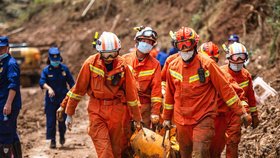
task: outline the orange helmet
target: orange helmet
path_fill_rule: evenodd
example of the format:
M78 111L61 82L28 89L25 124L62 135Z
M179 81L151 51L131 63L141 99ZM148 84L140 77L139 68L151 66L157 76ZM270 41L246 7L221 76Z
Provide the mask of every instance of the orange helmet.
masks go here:
M200 52L204 54L206 54L210 57L217 61L219 58L219 49L217 45L212 42L207 42L205 43L204 43L200 46L199 51Z
M199 40L199 35L191 28L185 27L183 27L177 31L172 37L172 42L173 46L179 50L187 49L188 50L192 50L197 44Z

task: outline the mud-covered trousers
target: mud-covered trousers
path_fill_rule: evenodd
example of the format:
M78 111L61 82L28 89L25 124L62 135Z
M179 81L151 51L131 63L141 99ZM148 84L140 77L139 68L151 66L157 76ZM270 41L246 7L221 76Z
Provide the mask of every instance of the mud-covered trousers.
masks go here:
M219 113L215 120L215 135L212 141L210 149L211 158L220 158L223 151L226 145L226 157L229 158L238 158L238 145L240 141L241 137L241 122L240 117L236 115L233 111L228 111L230 112L223 113Z
M198 158L202 158L200 157L206 158L210 157L209 148L214 135L214 119L211 117L205 117L205 118L198 122L197 124L193 125L181 125L176 123L177 131L177 139L179 143L180 149L180 154L182 158L192 158L190 157Z

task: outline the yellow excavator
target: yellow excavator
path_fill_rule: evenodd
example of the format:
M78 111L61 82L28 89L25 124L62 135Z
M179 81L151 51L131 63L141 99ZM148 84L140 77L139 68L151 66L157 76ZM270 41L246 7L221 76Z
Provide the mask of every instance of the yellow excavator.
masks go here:
M35 84L37 84L40 77L41 67L40 69L41 61L41 54L38 48L26 46L28 45L24 43L21 44L10 44L10 53L16 60L20 67L21 73L21 79L20 77L21 85L24 87L29 87Z

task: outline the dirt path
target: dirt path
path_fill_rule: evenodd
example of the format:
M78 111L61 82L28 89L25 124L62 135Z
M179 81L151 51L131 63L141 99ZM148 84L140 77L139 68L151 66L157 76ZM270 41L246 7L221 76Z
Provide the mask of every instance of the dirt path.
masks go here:
M44 112L43 99L44 95L38 87L34 88L22 89L23 107L20 114L18 122L18 126L21 139L23 146L23 154L25 158L58 158L62 157L73 158L97 158L96 153L91 140L87 133L88 118L87 117L86 102L85 100L80 103L76 113L73 119L74 122L72 132L67 131L66 136L66 143L63 147L58 143L56 149L49 149L50 142L45 139L46 130L45 123L46 120ZM57 133L57 140L59 139L58 132ZM86 115L81 115L85 112Z

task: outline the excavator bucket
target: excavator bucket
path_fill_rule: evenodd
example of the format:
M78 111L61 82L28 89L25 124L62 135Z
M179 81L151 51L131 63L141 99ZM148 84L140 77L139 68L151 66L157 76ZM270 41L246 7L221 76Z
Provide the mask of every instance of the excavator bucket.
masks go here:
M170 134L165 134L166 138L164 140L164 136L162 136L146 128L141 129L143 130L137 131L135 132L130 139L131 145L135 153L135 157L144 158L165 158L169 157L169 154L171 146L169 139L166 136Z

